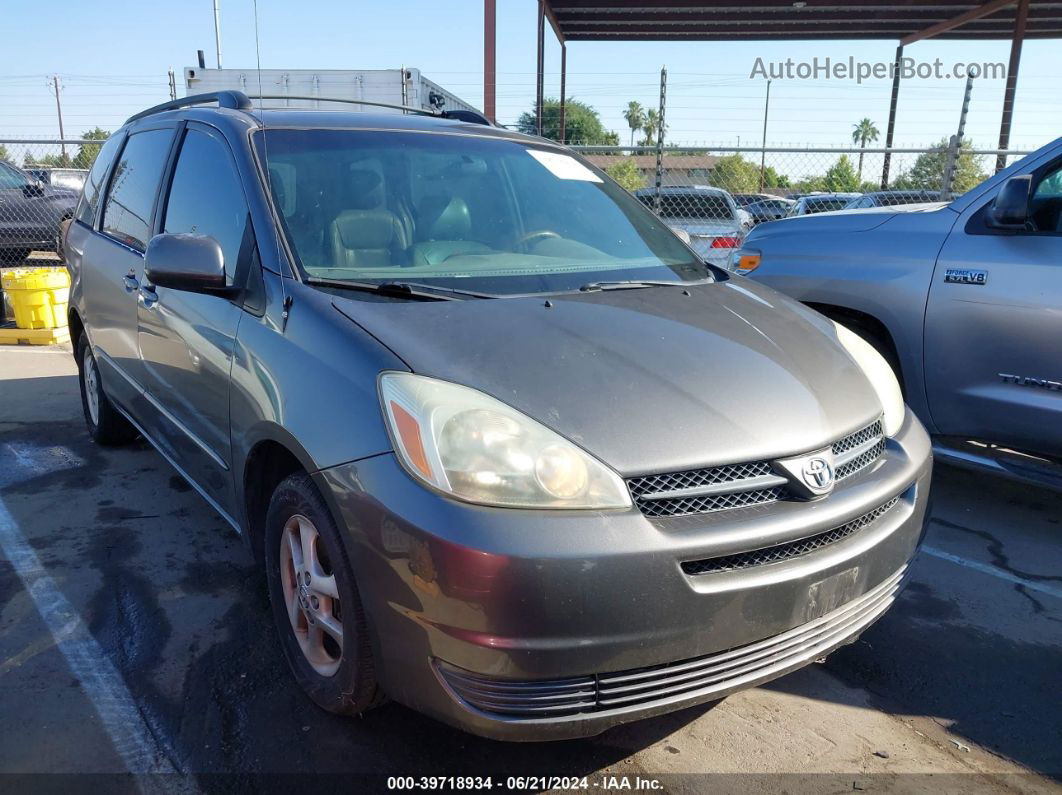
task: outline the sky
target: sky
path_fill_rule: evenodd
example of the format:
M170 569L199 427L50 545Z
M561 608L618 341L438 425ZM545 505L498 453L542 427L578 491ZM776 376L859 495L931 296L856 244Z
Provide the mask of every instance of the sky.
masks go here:
M207 52L207 66L215 66L212 1L134 3L105 0L55 5L55 26L50 28L39 1L3 0L5 20L33 20L34 34L6 38L0 70L0 138L55 137L59 134L50 76L59 74L67 138L97 126L113 131L133 112L168 98L167 69L176 69L179 95L183 95L182 68L195 65L197 48ZM749 77L758 57L768 62L813 59L891 61L896 42L572 42L568 47L568 94L597 108L606 126L629 140L629 127L621 114L631 99L653 108L658 102L660 68L668 67L668 141L686 144L760 146L766 81ZM258 0L261 67L284 69L374 69L412 67L475 106L482 107L482 0L393 0L389 3ZM779 79L772 83L766 143L781 146L841 146L849 144L854 123L868 116L885 136L891 80L856 81ZM1062 134L1062 97L1056 85L1062 53L1059 41L1029 41L1024 45L1010 147L1034 149ZM536 0L497 0L498 121L510 125L534 103ZM955 132L963 97L964 79L912 79L902 86L895 142L897 146L928 146ZM256 62L254 0L221 0L222 64L227 68L253 69ZM996 147L1004 86L1002 79L975 80L966 133L979 148ZM954 42L929 40L908 47L906 54L922 62L940 58L947 70L956 62L1008 62L1009 42ZM560 48L547 25L546 50L546 95L558 94Z

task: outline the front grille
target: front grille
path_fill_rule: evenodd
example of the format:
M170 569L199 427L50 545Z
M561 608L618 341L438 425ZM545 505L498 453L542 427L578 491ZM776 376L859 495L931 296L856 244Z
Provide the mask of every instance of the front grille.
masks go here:
M836 442L832 447L832 452L839 461L835 471L835 480L842 480L862 470L879 458L885 449L885 443L881 421L880 420L867 427ZM846 454L855 454L846 458Z
M473 708L499 718L528 720L636 708L650 708L658 704L673 705L722 697L728 693L766 681L820 657L857 636L889 607L899 592L906 566L861 596L812 621L772 637L743 646L687 660L631 670L552 680L502 680L465 671L437 661L437 671L455 696Z
M737 570L780 562L809 554L817 550L845 539L872 524L897 504L899 498L894 498L883 505L841 526L798 540L746 552L682 563L681 567L686 574L699 575Z
M713 512L733 508L762 505L793 498L787 479L776 472L769 460L635 477L626 480L632 497L643 514L650 517L674 517ZM877 421L833 443L832 450L836 460L835 479L842 480L862 470L879 458L885 449L881 420Z

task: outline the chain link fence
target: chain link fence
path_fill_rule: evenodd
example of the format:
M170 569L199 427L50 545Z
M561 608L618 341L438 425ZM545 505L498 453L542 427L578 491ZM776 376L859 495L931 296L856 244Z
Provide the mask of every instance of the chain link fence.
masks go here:
M978 150L952 139L950 145L927 148L766 148L666 147L659 155L655 147L573 147L658 213L706 259L721 266L754 225L785 217L829 211L947 200L976 186L995 172L1000 161L1006 166L1028 153L1016 151Z
M966 145L920 149L666 147L658 161L655 147L574 147L676 227L689 234L696 250L711 261L723 261L753 225L781 217L854 207L933 201L968 190L995 172L999 151L973 150ZM89 168L101 146L102 141L0 138L0 264L11 266L28 258L56 259L61 221L71 217ZM1027 152L1001 153L1007 165Z
M61 261L60 229L62 222L72 217L89 169L103 142L96 140L77 140L0 138L0 266L11 267L32 259L43 265L58 265Z

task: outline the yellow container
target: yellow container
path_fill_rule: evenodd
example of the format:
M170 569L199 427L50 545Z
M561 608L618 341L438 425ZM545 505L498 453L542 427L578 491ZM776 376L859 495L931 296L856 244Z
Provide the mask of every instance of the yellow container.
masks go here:
M2 276L2 289L8 296L14 312L16 326L20 329L45 329L67 327L67 307L70 281L68 272L62 267L52 268L18 269L4 272Z

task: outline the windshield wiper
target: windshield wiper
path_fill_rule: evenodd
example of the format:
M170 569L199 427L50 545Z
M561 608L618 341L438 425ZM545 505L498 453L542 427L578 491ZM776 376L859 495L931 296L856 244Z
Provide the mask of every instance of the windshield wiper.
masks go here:
M711 278L692 281L646 280L632 280L598 281L587 283L577 289L582 292L628 289L637 289L657 286L688 287L715 281Z
M317 277L307 277L304 282L311 285L375 293L383 295L420 300L460 300L457 296L477 298L498 298L495 294L473 292L452 288L412 282L395 281L379 283L375 283Z

